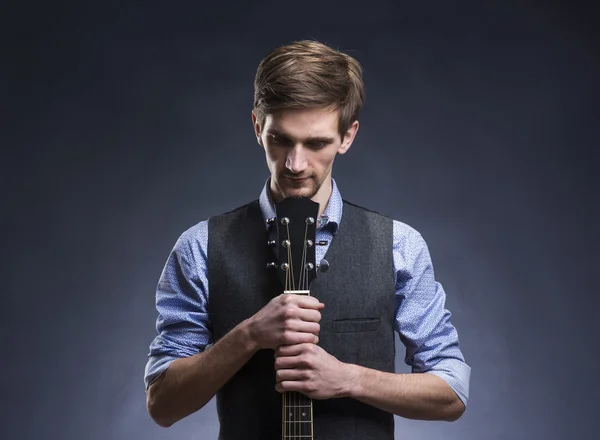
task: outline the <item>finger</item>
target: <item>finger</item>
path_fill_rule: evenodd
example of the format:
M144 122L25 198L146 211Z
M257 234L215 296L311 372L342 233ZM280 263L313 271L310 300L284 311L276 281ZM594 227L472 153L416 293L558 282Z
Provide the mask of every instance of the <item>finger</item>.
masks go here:
M310 347L315 344L306 344L302 344L286 345L279 346L275 351L275 357L282 357L297 356L303 353L308 352Z
M291 331L302 333L310 333L316 335L320 332L320 324L313 322L307 322L297 319L295 319L286 321L285 325L285 329Z
M303 393L308 396L308 388L306 382L298 381L281 381L283 382L276 383L275 387L276 391L281 393L286 392L290 392L294 391Z
M309 322L319 322L321 319L321 314L318 310L310 309L306 309L298 308L296 311L295 316L299 319Z
M298 294L290 293L283 293L279 296L279 300L286 304L318 304L319 302L317 298L313 296L307 295Z
M285 381L299 381L308 380L310 377L310 371L302 369L281 369L276 371L276 382L279 383Z
M311 333L305 332L297 332L286 330L281 337L281 341L280 345L292 345L297 344L308 343L317 344L319 340L318 336Z
M303 295L292 295L294 303L299 307L307 309L322 309L325 305L316 298L311 296Z
M280 370L281 369L288 369L295 368L298 366L299 362L296 355L292 357L276 357L274 364L274 367L276 371Z

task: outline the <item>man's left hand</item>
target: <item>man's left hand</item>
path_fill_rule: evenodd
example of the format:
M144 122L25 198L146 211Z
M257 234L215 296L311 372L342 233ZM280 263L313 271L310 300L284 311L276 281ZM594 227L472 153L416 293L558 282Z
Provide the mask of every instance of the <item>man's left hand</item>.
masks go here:
M340 361L316 344L308 343L280 346L275 351L276 387L277 392L294 391L300 392L313 399L326 399L342 397L346 394L351 381L348 365Z

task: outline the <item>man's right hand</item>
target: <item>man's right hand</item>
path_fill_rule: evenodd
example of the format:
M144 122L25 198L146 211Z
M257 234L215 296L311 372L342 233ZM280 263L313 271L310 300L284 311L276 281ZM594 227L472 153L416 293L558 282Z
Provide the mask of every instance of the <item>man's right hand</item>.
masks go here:
M269 348L274 350L281 345L290 345L304 343L318 343L318 336L320 329L319 322L321 318L320 310L325 306L314 297L294 294L281 294L273 299L259 311L248 320L250 337L257 345L258 350Z

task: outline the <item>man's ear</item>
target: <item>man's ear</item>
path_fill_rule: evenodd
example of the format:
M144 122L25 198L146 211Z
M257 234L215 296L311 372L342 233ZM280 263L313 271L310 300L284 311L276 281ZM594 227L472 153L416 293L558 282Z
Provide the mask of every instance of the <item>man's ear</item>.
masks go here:
M341 144L337 151L338 154L345 154L348 150L352 144L354 140L359 128L359 124L358 120L355 120L348 129L345 133Z
M263 144L261 136L261 129L260 125L257 120L256 114L254 108L252 111L252 121L255 134L257 138L257 141L259 145L263 146Z

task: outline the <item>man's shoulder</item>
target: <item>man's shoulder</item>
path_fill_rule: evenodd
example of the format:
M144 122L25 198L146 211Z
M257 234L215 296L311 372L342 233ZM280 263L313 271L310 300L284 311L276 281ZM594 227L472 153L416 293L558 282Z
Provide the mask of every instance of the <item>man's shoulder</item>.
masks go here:
M368 215L376 216L387 219L393 222L395 228L408 232L419 233L416 229L404 222L396 219L386 214L380 212L371 208L360 205L349 201L343 198L343 207L350 207L356 209L365 213Z
M209 221L213 219L217 219L230 217L234 217L243 213L249 210L255 209L260 209L258 200L254 200L244 204L235 208L219 214L211 216L208 220Z
M195 224L182 232L178 238L175 245L175 249L183 250L187 253L193 253L206 247L206 243L208 239L208 220L204 220Z
M367 215L382 218L380 219L385 219L392 224L394 240L396 242L407 240L419 240L421 236L420 232L418 230L407 223L396 219L388 215L379 212L371 208L356 204L344 199L343 201L344 207L348 207L359 210Z
M200 239L204 242L204 237L207 236L210 223L216 219L232 217L245 211L246 210L254 208L258 205L258 201L256 200L219 214L213 215L193 225L184 231L180 236L180 240L187 241L192 241Z
M343 199L343 204L344 208L350 207L364 212L368 214L370 214L380 216L385 218L389 218L391 217L382 214L370 208L351 202L347 199Z

